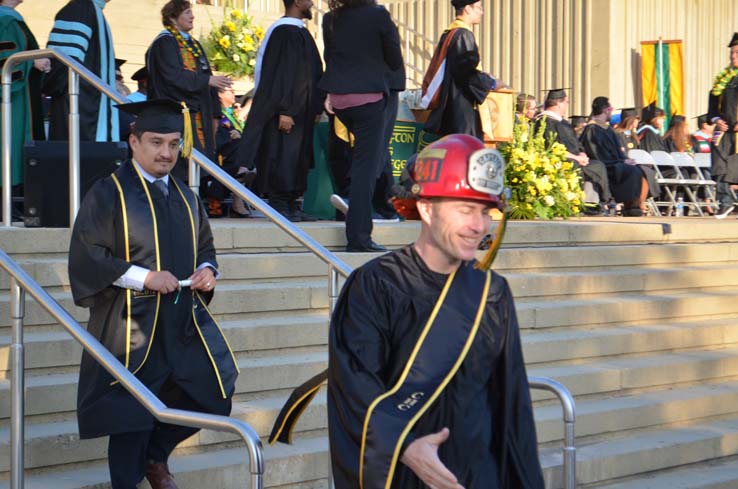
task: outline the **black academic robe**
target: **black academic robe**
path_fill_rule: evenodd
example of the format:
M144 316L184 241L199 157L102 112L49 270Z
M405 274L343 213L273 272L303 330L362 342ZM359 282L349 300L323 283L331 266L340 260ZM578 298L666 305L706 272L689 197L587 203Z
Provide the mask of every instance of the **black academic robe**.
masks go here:
M56 15L54 25L46 45L73 58L100 78L111 87L115 88L115 67L112 35L102 11L98 11L92 0L70 0ZM80 78L79 109L80 141L119 141L119 129L118 110L112 106L116 103ZM68 127L69 102L68 89L68 68L52 57L51 62L51 70L44 79L43 92L52 98L49 123L49 140L68 140Z
M273 30L264 52L260 83L256 91L243 133L239 150L239 160L247 166L255 166L257 170L256 189L260 194L302 194L307 188L307 173L313 165L313 132L316 116L322 112L324 96L317 86L323 72L321 59L314 40L307 29L291 25L281 25ZM280 115L291 116L295 124L289 134L278 130Z
M439 41L437 49L444 44L447 36L453 35L454 39L450 43L447 51L444 77L440 89L439 106L432 110L425 125L425 131L443 136L450 134L469 134L481 139L483 135L480 116L477 108L486 98L489 92L496 87L496 81L489 75L477 69L480 59L479 51L472 31L462 28L457 28L443 33Z
M720 117L727 123L728 129L722 136L717 144L712 147L712 169L711 174L715 177L721 177L722 181L733 184L738 184L738 143L736 137L735 126L738 122L738 75L729 82L721 95L717 96L710 94L709 103L708 118Z
M121 190L112 176L99 180L85 196L73 228L69 259L69 274L75 304L91 308L87 329L156 395L167 379L175 383L206 412L225 415L229 413L237 372L235 360L222 333L207 309L210 294L202 295L185 288L178 293L162 295L148 291L137 292L112 285L134 264L152 270L167 270L181 280L188 278L199 264L209 263L217 267L212 235L205 212L198 199L185 184L170 177L168 199L153 185L143 180L129 160L115 172ZM98 364L85 351L81 362L78 393L78 417L80 437L87 438L152 429L155 419ZM121 202L121 192L125 201L125 208Z
M439 458L467 489L543 489L544 485L538 457L535 427L513 298L506 280L493 273L485 312L472 346L453 379L411 430L401 449L417 438L449 428L451 437L439 447ZM432 272L410 246L376 259L355 271L346 282L332 318L329 336L328 417L333 473L336 488L358 488L360 449L364 419L370 403L396 383L445 284L447 276ZM425 487L409 468L398 462L391 488L406 489Z
M591 160L602 161L606 166L610 185L615 201L624 202L639 199L642 187L642 177L647 177L649 188L651 195L659 195L660 191L654 175L650 169L625 163L627 157L622 149L621 142L614 130L607 124L592 123L586 126L581 137L581 142L585 152Z
M637 136L633 133L627 134L621 131L616 131L616 134L620 143L621 147L626 156L629 150L636 149L640 149L639 142Z
M535 119L534 126L534 131L537 133L540 129L540 125L545 122L544 137L547 140L552 139L564 145L569 153L576 155L585 152L570 122L564 119L558 120L544 114ZM608 177L608 171L604 163L596 159L590 159L589 164L585 166L581 166L578 161L571 159L575 169L579 169L584 180L591 182L599 194L600 202L605 203L609 201L612 196L610 184Z
M167 99L179 103L184 101L190 110L194 147L213 161L216 161L215 140L215 120L220 118L220 103L216 89L209 86L209 80L213 73L203 49L199 42L193 38L189 39L192 45L199 47L202 56L196 57L180 46L176 38L167 31L163 31L153 42L146 53L146 67L149 74L148 99ZM189 172L184 161L181 157L172 173L179 178L186 180Z
M648 152L657 151L671 152L663 137L659 134L657 129L650 125L645 125L639 128L639 148ZM676 178L677 176L676 170L672 167L666 166L659 166L659 170L664 178Z

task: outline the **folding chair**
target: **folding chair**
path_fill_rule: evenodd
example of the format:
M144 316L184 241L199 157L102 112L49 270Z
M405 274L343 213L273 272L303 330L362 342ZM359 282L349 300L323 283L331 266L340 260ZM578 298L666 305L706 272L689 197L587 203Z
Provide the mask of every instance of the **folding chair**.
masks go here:
M693 158L695 166L700 173L701 177L712 182L716 187L716 182L708 177L707 179L706 171L711 171L712 166L710 153L696 153ZM712 199L716 206L718 205L716 197L716 188L710 186L705 188L709 198ZM732 196L736 200L734 192Z
M676 206L677 198L677 187L688 188L688 185L695 184L688 179L684 178L678 166L671 155L664 151L652 151L651 154L657 166L658 171L657 175L661 175L662 179L658 181L662 186L664 191L670 202L664 202L668 207L668 215L672 214L672 208ZM664 168L673 170L674 176L669 178L664 178L663 171ZM692 202L694 203L692 187L687 194Z
M695 160L689 154L682 152L672 152L671 155L674 161L675 166L682 176L688 183L682 185L699 215L704 216L702 207L709 207L714 204L705 202L699 200L698 195L700 187L704 187L708 198L715 202L713 190L716 184L713 180L706 179L699 167L695 164Z
M628 153L628 157L636 162L637 165L647 167L652 169L655 171L658 183L661 184L663 178L652 156L646 151L638 149L631 149ZM675 202L669 203L662 203L658 202L652 197L648 197L646 203L650 211L650 214L657 216L661 216L658 206L659 204L664 205L675 205Z

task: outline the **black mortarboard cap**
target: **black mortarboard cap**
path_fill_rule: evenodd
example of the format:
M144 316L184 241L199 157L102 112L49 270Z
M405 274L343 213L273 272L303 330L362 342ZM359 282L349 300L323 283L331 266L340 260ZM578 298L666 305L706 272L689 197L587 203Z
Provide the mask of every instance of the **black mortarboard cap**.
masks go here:
M127 60L123 59L115 58L115 65L116 69L120 70L121 66L127 62Z
M738 32L735 32L728 46L730 48L734 46L738 45Z
M163 134L169 134L178 132L182 134L183 143L182 156L189 158L191 154L193 140L189 110L185 104L166 99L155 99L141 102L122 104L116 106L119 110L137 116L134 126L135 132L151 132Z
M621 121L627 118L628 117L640 117L638 109L633 107L634 108L622 108L620 113L621 117Z
M570 88L557 88L555 89L548 90L548 93L545 99L547 101L562 100L567 96L566 91ZM544 93L547 90L543 90Z
M693 119L697 119L697 124L698 128L701 128L703 124L707 124L711 122L708 117L708 113L705 113L693 118Z
M120 110L136 116L135 127L136 131L145 132L153 132L162 134L166 134L183 131L183 121L182 106L174 101L163 99L157 99L134 103L120 104L115 106Z
M454 8L462 8L468 5L470 5L475 3L480 0L451 0L451 2Z
M137 81L138 81L150 78L147 70L145 65L135 72L134 73L131 77L132 80Z

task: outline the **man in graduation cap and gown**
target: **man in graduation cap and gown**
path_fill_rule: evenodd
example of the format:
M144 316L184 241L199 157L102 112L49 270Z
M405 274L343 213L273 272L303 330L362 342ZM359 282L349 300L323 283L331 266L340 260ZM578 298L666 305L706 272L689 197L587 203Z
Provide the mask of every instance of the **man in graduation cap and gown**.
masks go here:
M71 57L112 87L116 87L114 46L111 31L103 13L106 3L110 0L70 0L56 15L52 29L47 42L47 48L52 48ZM119 141L119 119L114 101L83 80L79 82L79 124L81 141ZM68 85L68 68L52 57L51 70L44 79L43 93L52 97L49 122L49 140L67 140L69 136L68 125L69 106Z
M289 431L305 405L327 377L328 385L328 425L335 488L408 489L429 487L451 489L543 489L544 485L538 454L534 420L513 297L506 280L489 269L504 232L504 220L498 227L496 241L482 262L475 261L476 250L491 226L490 211L502 207L504 161L498 151L485 148L482 142L469 135L449 135L425 147L412 166L413 190L422 227L418 239L411 245L378 258L355 270L346 282L332 317L329 335L329 370L298 388L278 418L269 441L289 441Z
M439 135L456 134L470 134L482 140L483 134L478 106L485 101L489 92L497 87L497 82L492 76L479 70L480 56L472 28L481 22L484 11L481 0L451 0L456 13L456 18L442 35L437 46L422 85L423 98L420 106L432 110L425 125L425 131Z
M212 233L205 212L196 195L182 181L169 174L177 160L183 131L190 121L183 121L182 107L166 99L122 105L118 108L139 115L128 141L134 155L113 174L97 182L85 196L73 228L69 257L69 275L75 304L91 308L88 329L131 372L169 407L228 416L238 368L227 341L206 306L212 297L218 273ZM145 475L153 489L176 489L166 461L176 445L199 430L160 423L100 365L84 351L80 368L77 413L81 439L109 436L108 452L112 489L134 489ZM185 153L191 140L185 130Z
M634 217L642 216L645 209L645 203L650 191L652 195L660 195L660 189L652 170L641 166L636 166L635 161L627 157L623 151L620 140L615 132L609 124L609 120L613 109L607 97L600 96L595 98L592 104L592 123L586 126L581 137L581 143L588 157L592 160L602 161L606 166L611 190L616 201L624 203L623 215Z
M540 130L540 125L545 123L544 136L547 140L551 137L556 141L564 145L567 150L567 157L574 165L575 170L580 168L583 180L592 183L599 197L600 209L591 212L599 213L612 197L606 166L601 161L593 160L588 157L580 143L578 137L569 121L565 119L569 104L569 100L565 89L555 89L549 91L544 103L544 110L535 121L534 128L536 132Z
M720 208L716 216L724 218L734 209L736 204L730 191L730 185L738 185L738 141L736 137L738 130L738 31L733 36L728 46L730 50L730 64L716 76L709 98L708 118L716 124L716 130L722 133L718 143L712 149L712 177L717 181L717 198L720 204Z
M239 150L239 158L241 166L256 167L256 188L259 193L268 195L271 206L292 221L316 220L301 210L297 202L307 188L307 174L313 163L313 133L316 117L322 112L324 96L316 86L323 73L321 58L314 40L302 21L312 18L312 0L284 0L285 16L276 21L268 30L257 54L255 77L255 93L243 133Z

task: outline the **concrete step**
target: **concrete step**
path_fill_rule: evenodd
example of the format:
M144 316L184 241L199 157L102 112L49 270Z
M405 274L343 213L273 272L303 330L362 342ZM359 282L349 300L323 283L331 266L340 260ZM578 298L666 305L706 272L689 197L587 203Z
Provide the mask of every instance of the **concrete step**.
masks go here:
M326 368L327 362L327 352L319 352L277 355L263 358L239 358L239 367L241 372L236 383L236 395L251 394L260 392L294 388ZM26 376L26 415L41 415L75 411L78 373L72 372L62 374ZM0 419L9 417L10 384L8 380L2 379L0 383Z
M738 454L738 416L725 419L716 419L675 427L643 430L621 434L617 437L606 437L601 440L580 444L577 448L577 481L580 486L613 480L638 474L677 467L686 464L696 463ZM561 488L561 451L557 449L546 449L541 452L541 459L547 488Z
M607 481L644 472L664 469L738 454L738 419L717 419L675 428L640 430L619 438L611 438L579 445L577 453L577 481L581 485ZM229 448L201 454L177 455L172 458L170 466L181 489L207 487L230 488L244 487L249 477L244 448ZM323 479L328 475L327 437L298 438L292 446L277 445L265 448L266 487ZM53 487L57 489L96 489L109 487L107 469L103 461L77 468L36 473L31 470L26 480L26 487L30 489ZM540 453L547 488L561 488L561 452L559 448L545 448ZM0 489L7 487L7 481L0 482Z
M324 309L328 307L327 280L313 280L307 279L295 281L271 280L273 281L224 283L219 284L210 308L219 320L235 319L234 315L249 313L319 309ZM64 290L48 289L49 294L78 321L86 321L89 315L87 310L74 305L70 292ZM55 323L52 317L33 299L27 299L26 303L24 323L30 325L46 325ZM10 326L9 293L0 293L0 326Z
M76 417L70 420L27 424L25 434L25 467L30 469L83 463L105 459L107 450L107 438L99 438L88 440L79 440ZM249 424L264 439L270 434L273 423L286 399L281 396L243 402L235 402L231 415ZM203 453L211 450L213 445L231 444L241 439L232 433L204 430L179 445L177 453ZM299 424L299 432L307 432L326 429L327 425L325 392L321 392L301 416ZM9 427L0 427L0 473L8 471L10 458ZM301 436L296 433L296 439Z
M170 460L170 468L180 489L200 489L204 488L233 489L247 487L249 479L248 454L241 444L238 448L223 449L211 452L186 455L175 455ZM279 444L273 447L266 446L264 452L264 487L285 486L328 478L327 437L298 439L293 446ZM25 482L26 489L47 489L51 487L58 489L110 489L107 462L100 462L70 469L56 469L52 471L35 473L31 471L27 476ZM7 489L9 485L7 481L0 481L0 489ZM148 483L144 482L140 487L149 488Z
M668 353L659 353L639 355L622 355L585 361L568 363L556 363L548 365L531 365L527 369L529 375L552 378L566 385L574 396L598 394L634 389L642 389L678 383L696 382L735 376L738 371L738 344L722 348L690 350ZM533 400L553 398L553 394L541 391L534 391Z
M693 219L612 219L583 218L555 222L535 221L512 221L508 227L503 248L584 245L620 245L624 244L665 243L735 242L738 234L738 224L735 220ZM217 248L222 252L228 250L238 250L254 252L269 252L305 249L294 240L266 219L222 219L211 221ZM38 228L30 229L15 227L0 229L0 247L10 254L31 253L67 252L69 244L69 229ZM394 248L409 244L416 238L419 227L419 222L381 223L374 226L373 238L378 242ZM345 246L344 224L326 221L312 223L300 223L296 226L328 248L339 248Z
M648 270L669 265L668 269L679 268L687 263L691 268L700 265L735 265L738 261L738 243L693 243L685 244L611 246L607 245L568 247L514 248L504 248L499 252L494 265L495 270L506 275L516 272L539 270L550 272L557 269L573 269L585 271L594 267L600 271L603 263L607 263L609 269L613 271L623 267L644 267ZM327 277L327 266L316 256L305 251L248 254L219 249L218 258L223 280L252 279L258 280L291 277ZM18 255L16 262L44 287L69 286L66 253L42 253ZM376 255L336 252L337 256L354 269ZM0 277L0 291L8 288L8 276L3 273Z
M589 485L587 489L719 489L735 489L738 485L738 457L727 457L727 458L687 465L674 469L654 472L611 483Z
M263 350L270 352L277 350L284 353L291 348L319 345L326 345L328 332L328 316L327 312L304 312L298 315L269 316L241 321L224 321L219 323L234 352L247 352L252 355ZM25 361L26 369L78 366L80 361L82 348L66 331L33 331L25 334ZM0 378L6 378L10 365L9 336L0 336Z
M580 438L663 425L693 421L701 418L728 415L738 411L738 381L706 383L682 388L659 390L629 395L578 401L576 432ZM107 442L103 439L79 441L76 420L28 424L26 430L26 465L29 469L97 460L104 456ZM235 402L232 416L247 422L264 438L269 434L274 420L285 400L284 395L246 402ZM539 443L550 443L562 440L562 415L560 405L557 403L534 408ZM296 439L300 434L327 428L325 391L321 391L302 416L297 426ZM207 446L237 441L233 434L204 431L180 445L180 451L191 452L195 447L204 452ZM9 455L9 434L6 426L0 430L0 472L8 471Z

